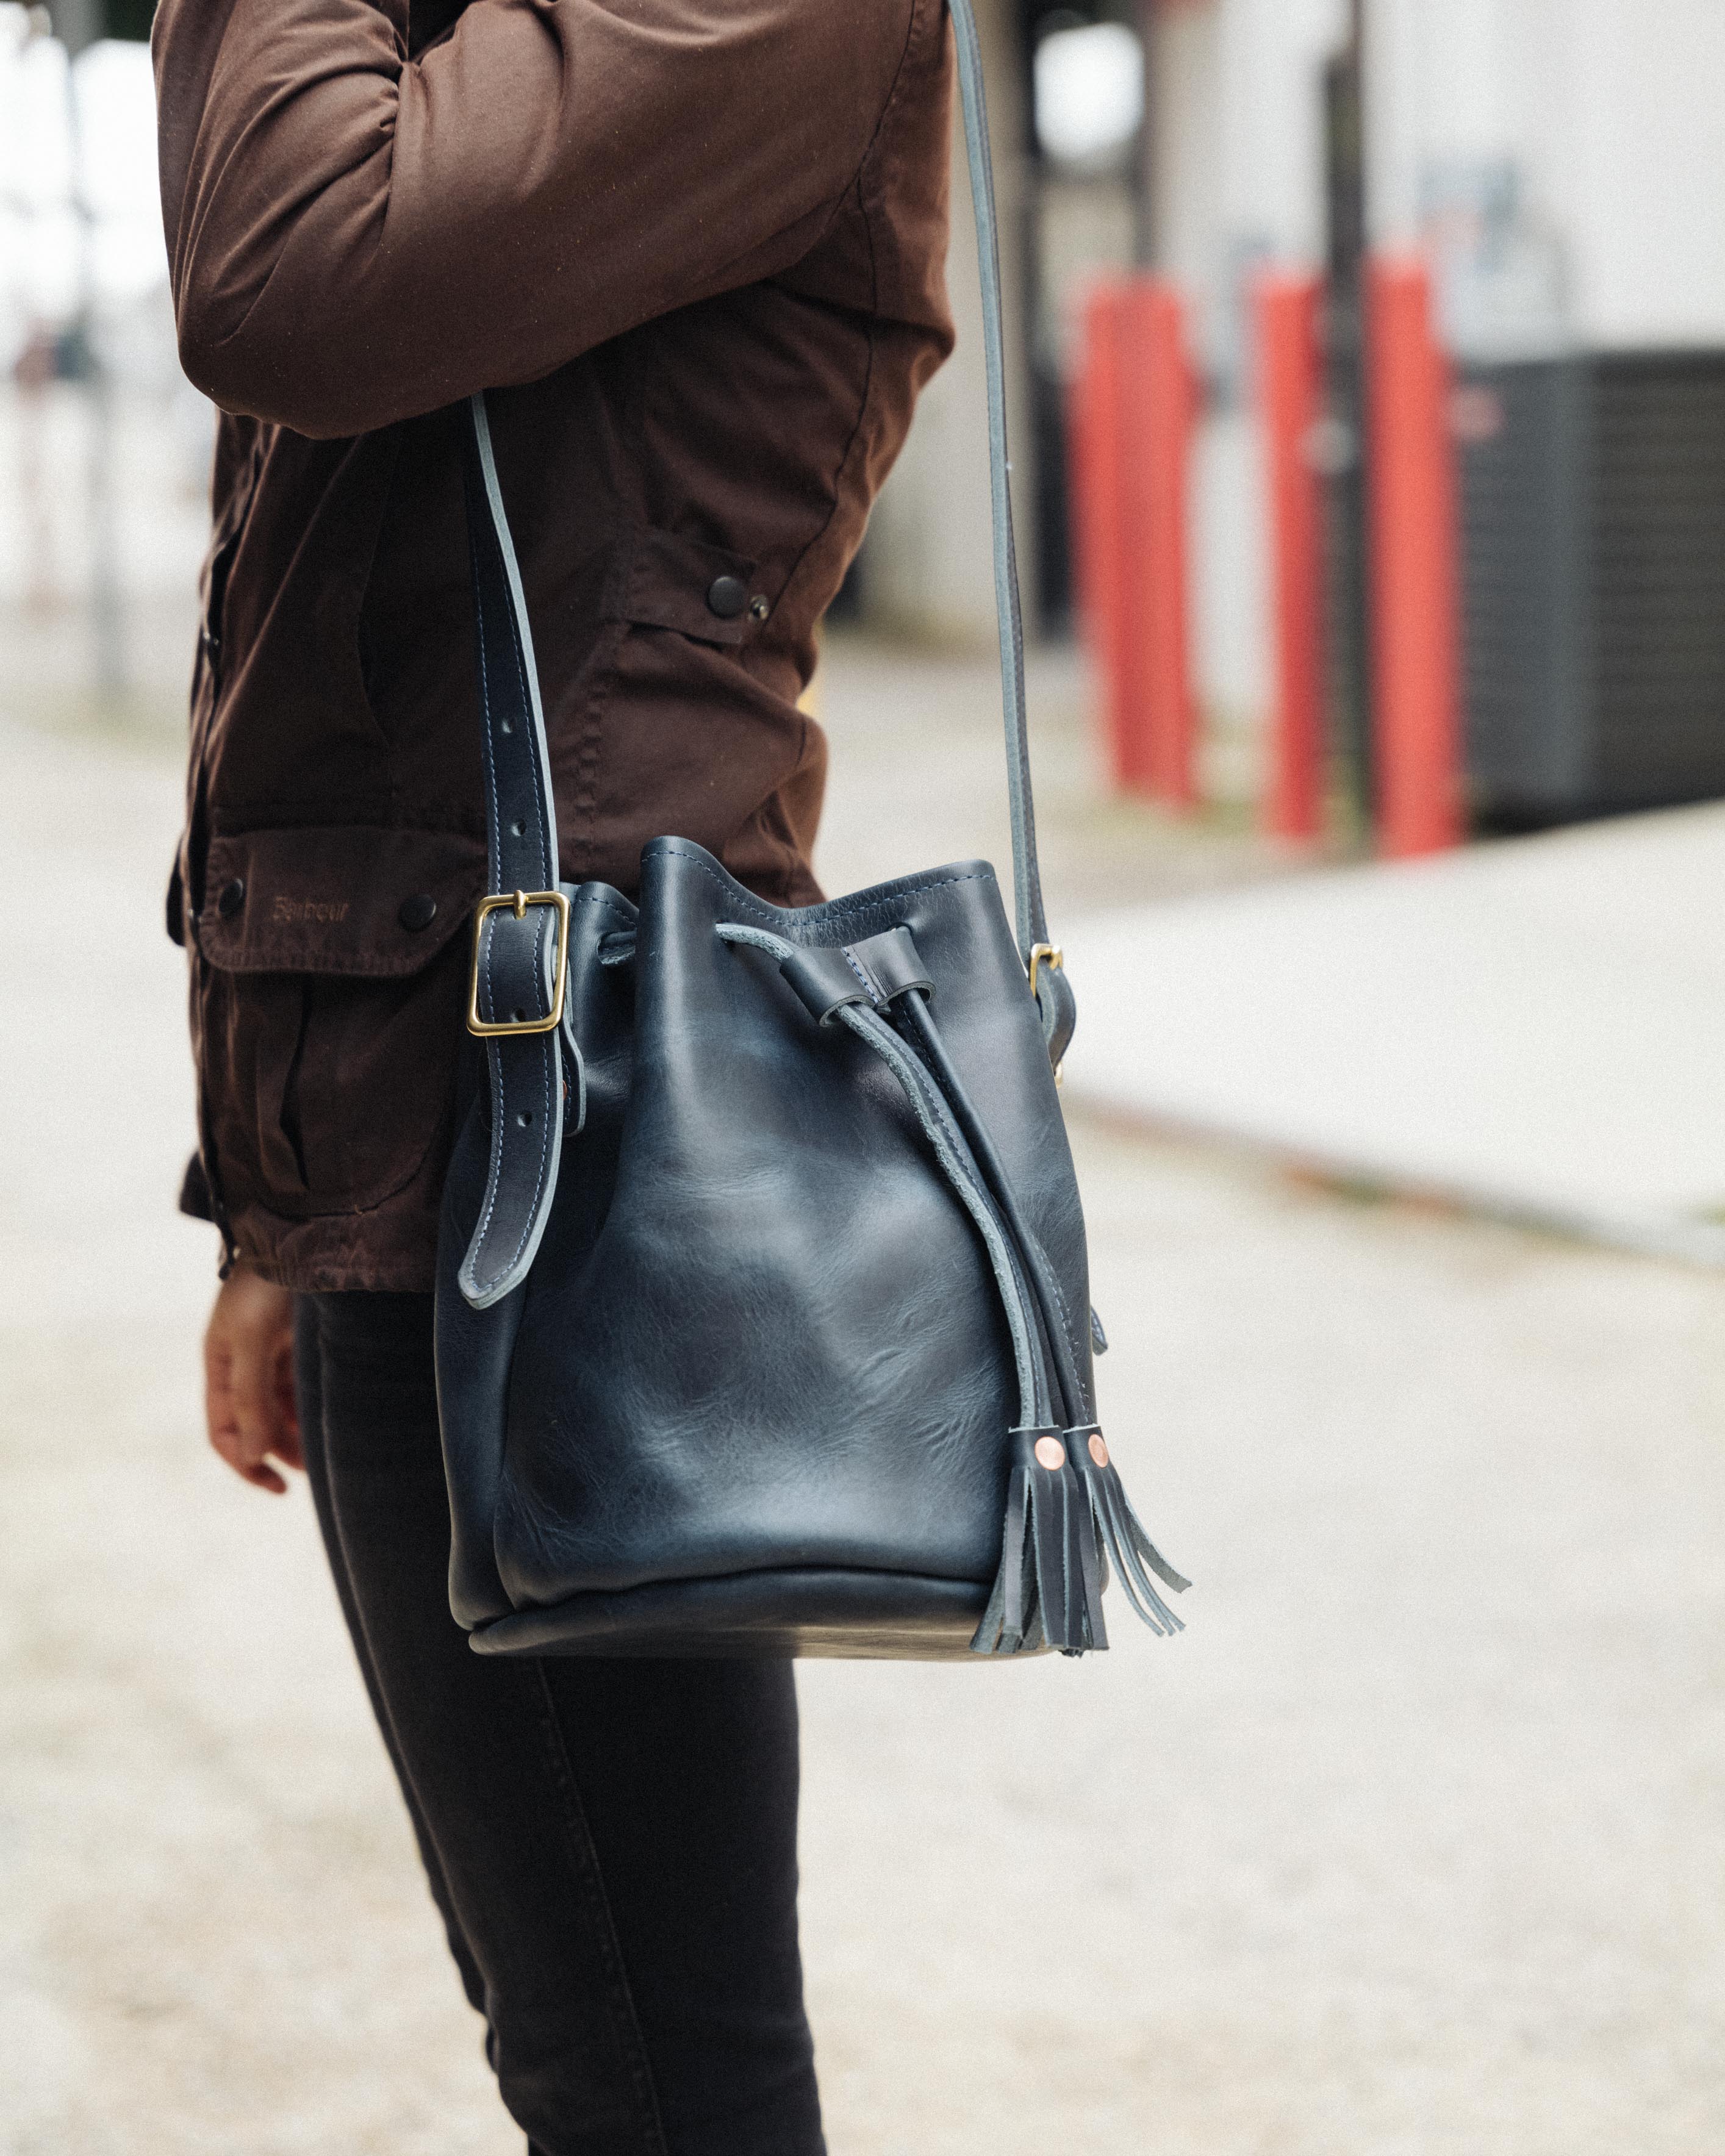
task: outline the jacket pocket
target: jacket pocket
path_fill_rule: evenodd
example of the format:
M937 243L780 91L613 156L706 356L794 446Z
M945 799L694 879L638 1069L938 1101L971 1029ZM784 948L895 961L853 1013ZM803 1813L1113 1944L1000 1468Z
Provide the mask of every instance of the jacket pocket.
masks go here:
M467 924L486 874L483 844L466 834L350 826L261 831L215 839L208 850L205 905L197 918L205 1119L230 1210L252 1200L290 1218L371 1210L411 1181L449 1124L461 1040Z
M619 541L606 594L605 619L635 626L669 629L705 643L734 648L747 641L770 610L752 558L657 528L627 531Z

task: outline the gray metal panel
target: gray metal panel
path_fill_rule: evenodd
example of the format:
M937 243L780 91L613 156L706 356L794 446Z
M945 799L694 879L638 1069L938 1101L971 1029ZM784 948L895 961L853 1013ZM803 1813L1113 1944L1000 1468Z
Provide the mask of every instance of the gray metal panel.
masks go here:
M1725 352L1595 355L1469 368L1461 378L1465 675L1470 783L1476 810L1486 822L1535 824L1725 795Z
M1584 364L1566 360L1471 368L1462 378L1471 422L1460 451L1463 536L1464 680L1469 786L1476 809L1486 821L1545 822L1573 812L1594 788L1597 662L1593 635L1591 382Z
M1595 361L1598 412L1595 455L1598 476L1594 571L1600 675L1597 792L1605 805L1627 807L1683 802L1725 793L1725 355L1699 353L1612 356Z

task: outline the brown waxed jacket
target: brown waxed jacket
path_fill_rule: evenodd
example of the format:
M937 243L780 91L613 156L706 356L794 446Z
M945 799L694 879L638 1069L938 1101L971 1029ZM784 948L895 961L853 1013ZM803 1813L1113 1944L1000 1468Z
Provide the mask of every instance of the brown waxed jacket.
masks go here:
M814 629L839 586L923 382L951 346L943 282L951 95L944 0L478 0L408 21L407 0L162 0L155 33L164 214L184 366L221 408L202 646L193 679L187 818L168 909L189 956L203 1182L233 1253L296 1289L429 1287L438 1201L452 1127L470 912L486 881L476 690L456 401L483 386L534 630L551 746L563 876L634 888L642 844L667 832L696 839L770 900L808 902L825 746L796 702L814 668ZM757 605L721 615L706 598L719 577L741 578Z

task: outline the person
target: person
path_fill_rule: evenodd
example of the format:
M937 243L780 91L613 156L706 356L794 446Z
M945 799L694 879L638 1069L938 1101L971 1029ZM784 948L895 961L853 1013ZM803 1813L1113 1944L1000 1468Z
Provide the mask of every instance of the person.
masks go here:
M634 889L642 844L666 832L695 838L766 899L807 903L825 747L798 701L813 671L814 629L839 587L924 383L952 341L944 289L952 65L942 0L162 0L154 34L164 216L183 366L220 409L184 828L168 896L169 928L187 949L200 1139L182 1202L220 1229L224 1266L205 1346L209 1439L237 1473L273 1492L304 1467L362 1673L505 2102L540 2156L809 2156L823 2144L796 1931L797 1707L786 1663L479 1659L454 1624L430 1342L435 1222L460 1084L468 922L486 883L473 617L462 504L460 401L483 387L540 660L564 877Z

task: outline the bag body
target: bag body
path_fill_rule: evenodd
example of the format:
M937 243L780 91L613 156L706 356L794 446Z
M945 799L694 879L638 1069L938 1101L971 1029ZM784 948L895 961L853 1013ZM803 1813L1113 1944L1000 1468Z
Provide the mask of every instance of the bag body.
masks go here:
M1154 1630L1178 1629L1153 1579L1183 1589L1133 1516L1095 1418L1085 1230L1054 1075L1076 1014L1058 953L1047 942L1035 866L1005 455L998 281L978 53L967 0L952 0L983 264L996 539L1015 853L1015 922L988 864L959 863L800 910L766 905L691 840L666 836L645 849L637 905L606 886L558 883L553 808L531 641L480 397L473 400L466 480L478 620L491 887L476 916L468 1025L485 1043L486 1078L459 1137L443 1199L437 1299L438 1390L452 1512L451 1607L482 1653L984 1657L1106 1647L1101 1595L1111 1573Z

